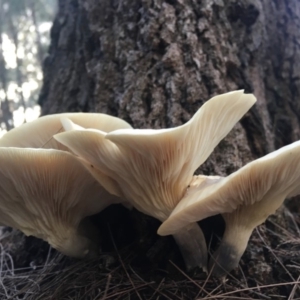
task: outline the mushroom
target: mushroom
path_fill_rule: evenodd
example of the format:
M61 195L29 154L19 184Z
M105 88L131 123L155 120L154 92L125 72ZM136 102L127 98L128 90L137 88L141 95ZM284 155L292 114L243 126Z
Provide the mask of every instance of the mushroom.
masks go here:
M38 118L38 119L20 126L11 130L0 139L0 147L15 147L46 148L58 149L62 150L66 150L68 149L54 139L53 140L53 135L62 131L63 131L63 127L61 123L61 119L67 118L84 128L93 128L108 132L118 129L127 129L132 128L128 123L118 118L104 114L98 113L64 113L60 114L49 115Z
M241 90L213 97L202 106L189 122L176 128L155 130L147 129L124 129L113 131L107 134L103 131L89 129L73 130L58 134L53 137L69 148L77 155L95 166L94 170L99 170L112 179L110 186L100 182L110 193L125 198L138 210L162 221L166 220L185 193L188 186L192 182L194 172L207 158L216 146L256 101L253 95L246 95ZM207 253L205 241L202 232L196 223L193 223L174 234L175 239L181 249L188 269L199 265L205 269L207 260Z
M208 217L221 213L226 223L226 228L222 240L218 249L214 254L209 264L213 274L220 277L224 276L233 269L238 266L239 261L245 250L249 239L254 228L261 224L282 205L285 198L294 196L300 194L300 187L299 183L300 177L300 140L267 155L248 164L236 172L225 178L214 176L201 176L195 177L185 195L173 211L169 218L162 224L158 231L159 235L165 235L174 234L190 224Z
M54 248L67 255L74 257L83 257L94 253L97 249L97 244L82 232L81 221L86 217L99 212L108 205L115 201L116 197L110 194L92 177L84 166L84 162L70 153L64 151L49 149L35 149L7 147L0 147L0 223L4 226L9 226L20 230L28 236L32 235L46 241Z
M119 118L104 114L98 113L63 113L61 114L48 115L39 118L31 122L26 123L19 127L13 129L0 138L0 147L18 147L54 149L69 151L65 146L53 139L54 134L64 131L62 123L66 126L68 126L67 121L71 120L77 123L76 128L68 127L68 130L78 129L83 127L99 129L103 131L108 132L118 129L131 129L132 127L126 122ZM98 181L105 182L107 186L111 185L111 179L103 174L100 170L94 170L93 173L98 176ZM123 201L123 199L115 197L115 203L121 203L127 208L131 208L131 205ZM87 169L93 168L93 166L84 164Z

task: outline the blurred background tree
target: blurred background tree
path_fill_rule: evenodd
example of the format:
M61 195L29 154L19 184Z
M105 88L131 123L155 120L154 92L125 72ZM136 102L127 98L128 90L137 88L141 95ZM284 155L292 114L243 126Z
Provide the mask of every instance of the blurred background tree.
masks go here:
M0 99L1 103L0 118L0 136L10 129L38 117L40 113L40 107L36 104L43 78L42 65L50 42L49 33L55 12L56 0L0 0Z

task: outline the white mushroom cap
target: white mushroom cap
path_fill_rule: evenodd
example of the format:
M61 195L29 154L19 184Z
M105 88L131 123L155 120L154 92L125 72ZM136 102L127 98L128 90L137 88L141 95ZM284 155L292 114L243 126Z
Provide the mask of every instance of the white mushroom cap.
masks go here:
M128 123L118 118L104 114L98 113L63 113L61 114L47 115L13 129L3 136L0 140L0 147L19 147L42 148L48 148L66 150L64 146L53 139L53 135L63 131L63 128L61 123L61 119L68 118L80 126L86 128L93 128L108 132L118 129L125 128L132 128Z
M80 157L91 163L96 168L112 179L108 185L97 178L100 182L109 192L126 199L136 208L142 212L163 221L167 218L177 204L183 197L188 186L192 180L194 171L204 162L217 145L256 101L254 95L246 95L241 90L214 97L205 103L188 123L175 128L155 130L147 129L123 129L114 131L107 134L103 131L87 129L69 131L53 136L59 141Z
M161 220L165 220L183 196L187 187L192 180L194 171L204 162L220 141L225 137L235 124L256 101L254 95L245 95L242 90L214 97L205 103L198 111L190 121L183 125L175 128L158 130L144 129L121 129L108 133L97 130L83 130L71 131L55 135L56 139L69 148L80 157L91 163L117 183L116 194L126 197L136 208Z
M186 194L173 211L169 218L163 223L159 229L159 234L164 235L172 234L189 223L198 221L213 215L232 212L242 205L250 206L258 202L263 203L266 199L279 197L281 204L286 197L290 197L296 195L300 192L300 186L297 181L300 175L297 168L300 163L300 141L284 147L250 163L228 177L223 178L215 176L197 176L194 180ZM267 206L269 209L267 216L275 212L278 207Z
M226 229L220 247L214 255L215 264L213 273L220 276L237 266L241 256L245 250L250 236L254 228L264 222L268 216L274 213L280 206L283 202L285 198L294 196L300 194L300 141L298 141L250 163L236 172L225 178L217 178L203 177L195 178L194 183L166 221L159 228L158 233L162 235L173 234L190 223L195 222L216 214L223 214L226 224Z
M63 126L66 126L68 130L72 130L82 128L94 128L109 132L118 129L125 128L129 129L132 128L128 123L119 118L99 113L63 113L61 114L57 114L44 116L34 121L24 124L22 126L13 129L3 136L0 140L0 147L18 147L35 148L56 149L69 151L66 147L54 139L53 135L58 133L64 131ZM99 181L104 182L109 186L111 179L106 176L99 170L93 170L93 173L97 175ZM94 168L89 164L83 163L85 167L89 170ZM77 125L71 124L76 127L70 127L69 119L77 123ZM130 207L130 205L123 203L124 206ZM118 198L119 202L124 201Z
M77 230L81 220L87 216L98 213L108 205L115 201L115 197L106 192L88 172L80 161L70 153L56 150L12 148L2 147L0 151L0 224L16 228L28 235L32 235L48 241L52 246L65 254L76 257L84 257L92 248L92 242L85 237L78 234Z

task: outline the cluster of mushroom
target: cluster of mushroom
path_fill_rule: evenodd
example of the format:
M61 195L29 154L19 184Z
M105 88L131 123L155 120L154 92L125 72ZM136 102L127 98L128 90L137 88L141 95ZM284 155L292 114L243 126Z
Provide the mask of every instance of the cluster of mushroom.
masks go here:
M69 113L46 116L25 124L8 132L0 140L0 225L13 227L18 229L27 235L32 235L47 241L50 245L66 255L74 257L82 257L95 254L98 249L98 233L87 221L85 217L98 213L110 204L122 202L123 200L107 192L88 171L92 166L83 160L75 156L64 146L52 137L63 130L60 118L65 117L83 126L91 127L107 131L115 130L121 128L132 128L129 124L120 119L102 114Z
M256 101L255 97L242 91L235 91L212 98L203 105L188 123L175 128L155 130L149 129L134 129L127 123L117 118L101 114L63 114L43 117L31 123L26 124L7 133L0 141L0 223L17 228L26 234L39 237L49 242L53 247L70 256L82 257L94 253L97 249L97 234L90 230L84 218L97 213L112 203L122 203L131 205L140 211L163 222L157 233L161 235L173 235L181 251L188 269L198 266L207 269L207 246L202 232L196 221L221 213L226 223L226 229L219 248L210 259L209 267L216 276L223 276L236 267L246 247L253 229L260 224L282 204L285 198L299 194L298 182L300 174L296 169L300 163L300 142L293 143L249 164L227 177L194 175L195 171L208 157L217 145Z

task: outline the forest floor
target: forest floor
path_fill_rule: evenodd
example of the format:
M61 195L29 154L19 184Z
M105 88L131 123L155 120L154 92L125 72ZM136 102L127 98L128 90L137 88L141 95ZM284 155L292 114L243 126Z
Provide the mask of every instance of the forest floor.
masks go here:
M119 207L110 207L94 218L102 233L102 254L95 260L80 260L70 259L51 249L47 243L32 237L26 237L18 231L4 228L0 240L0 299L28 299L33 300L44 299L68 300L127 299L235 299L282 299L295 300L300 298L300 210L295 201L291 201L287 207L283 207L278 213L254 231L246 251L242 258L238 269L233 271L222 281L204 273L199 269L187 273L180 254L175 243L171 237L159 237L155 234L160 223L133 210L131 212ZM212 218L200 224L205 233L210 251L214 250L224 229L214 230L223 226L221 218Z

